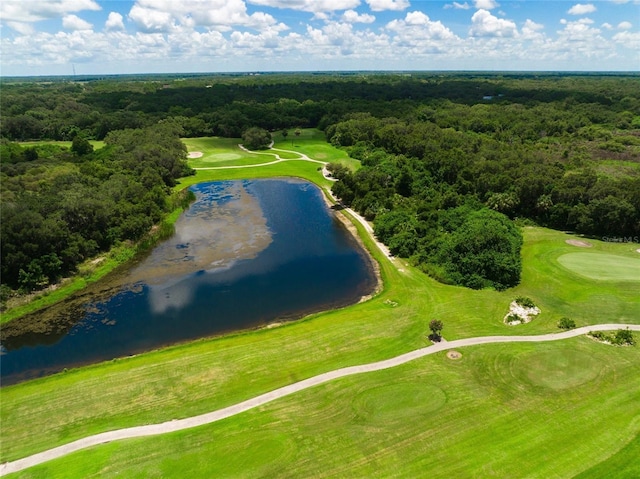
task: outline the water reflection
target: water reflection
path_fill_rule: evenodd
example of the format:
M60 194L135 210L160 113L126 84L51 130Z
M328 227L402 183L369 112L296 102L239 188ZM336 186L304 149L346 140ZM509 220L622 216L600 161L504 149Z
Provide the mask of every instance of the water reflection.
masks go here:
M63 336L48 344L27 336L3 342L7 350L2 357L2 379L5 384L58 371L66 367L137 353L172 343L263 324L277 319L298 317L304 314L354 302L374 289L376 281L368 260L355 241L324 203L321 193L314 185L298 180L254 180L203 184L194 186L197 200L176 224L176 236L154 249L150 256L124 276L119 288L109 290L91 300L81 297L51 309L47 314L54 316L77 315L82 319Z

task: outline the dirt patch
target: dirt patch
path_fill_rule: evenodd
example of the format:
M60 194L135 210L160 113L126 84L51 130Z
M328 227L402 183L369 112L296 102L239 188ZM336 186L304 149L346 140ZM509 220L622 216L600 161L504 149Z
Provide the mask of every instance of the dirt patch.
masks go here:
M589 248L593 246L591 243L585 241L570 239L565 241L567 242L565 243L575 246L580 247Z
M203 153L198 151L188 152L188 158L193 159L197 158L201 158L203 155Z
M456 360L460 359L462 355L459 351L451 350L449 351L448 351L446 355L447 357L448 358L452 360Z

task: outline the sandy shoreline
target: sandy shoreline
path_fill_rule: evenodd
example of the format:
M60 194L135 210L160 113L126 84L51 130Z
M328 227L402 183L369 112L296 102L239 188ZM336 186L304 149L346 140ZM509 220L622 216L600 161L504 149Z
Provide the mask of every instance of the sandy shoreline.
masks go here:
M339 202L335 203L333 202L334 198L330 191L326 190L327 191L322 191L324 200L328 207L337 212L336 217L346 228L351 234L360 247L364 252L370 264L376 279L376 284L374 290L368 295L362 296L358 302L361 302L367 301L382 291L383 284L380 269L380 265L367 248L359 234L356 227L350 219L346 215L342 213ZM349 209L345 208L346 209L355 216L358 214ZM377 242L376 238L372 235L372 239ZM363 218L361 221L365 221Z

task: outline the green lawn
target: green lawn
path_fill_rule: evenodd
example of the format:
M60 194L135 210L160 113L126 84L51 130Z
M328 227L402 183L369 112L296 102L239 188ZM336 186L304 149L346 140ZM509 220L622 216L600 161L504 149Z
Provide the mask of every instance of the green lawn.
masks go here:
M559 263L566 268L576 273L591 279L606 281L636 281L640 280L640 254L635 258L608 254L585 252L583 253L571 253L565 254L558 258Z
M263 155L246 152L239 147L240 139L234 139L214 137L209 137L205 138L188 138L183 140L189 152L199 152L204 153L202 157L188 160L191 167L198 168L205 168L227 166L249 165L269 162L275 160L274 155Z
M625 450L640 433L640 422L628 420L640 415L640 390L638 382L640 375L640 350L636 348L613 348L580 337L563 343L490 345L462 349L462 359L452 362L442 353L394 369L341 379L300 393L218 423L168 435L105 445L45 464L24 472L20 477L184 477L185 471L192 477L494 477L535 478L570 477L610 460L612 452ZM556 376L551 386L545 377L531 373L532 366L541 360ZM577 380L573 373L581 370L588 356L592 373ZM629 467L637 457L629 456L617 460L616 467ZM611 477L607 468L600 477Z
M324 132L316 129L301 129L300 136L296 137L292 129L285 140L279 132L274 134L274 148L299 151L313 159L330 163L341 163L349 166L355 170L359 166L359 162L350 158L345 151L337 148L326 142Z
M492 345L464 348L462 360L450 361L441 353L391 370L351 377L308 390L212 425L165 436L104 445L23 472L23 477L83 477L119 475L123 477L183 477L186 470L193 477L252 477L261 476L310 477L422 476L428 470L431 477L570 477L617 456L620 463L632 456L625 449L640 432L640 349L607 346L582 338L557 343ZM428 322L435 317L443 321L445 339L501 334L522 335L557 331L556 322L565 315L575 320L578 326L608 322L640 323L639 282L606 282L578 276L557 262L562 255L582 251L564 242L572 236L541 228L525 228L522 284L506 292L476 291L439 284L400 260L386 261L358 226L365 243L380 263L385 290L369 301L272 328L207 339L74 370L2 389L0 412L2 427L1 462L12 460L98 432L201 414L336 368L387 358L427 345ZM313 162L292 161L248 169L206 170L182 181L180 188L199 181L270 176L298 176L328 186ZM513 298L527 295L543 310L539 317L524 326L506 326L502 320ZM589 252L636 258L635 246L595 241Z
M40 141L33 141L17 142L23 147L27 147L43 145L55 145L68 148L71 148L72 141L61 141L45 140ZM96 150L102 148L104 145L104 141L98 140L89 140L89 142Z

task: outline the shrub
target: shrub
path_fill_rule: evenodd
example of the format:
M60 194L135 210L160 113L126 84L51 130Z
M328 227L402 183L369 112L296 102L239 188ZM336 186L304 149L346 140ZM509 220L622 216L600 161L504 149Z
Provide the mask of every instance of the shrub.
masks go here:
M530 298L526 297L517 297L515 301L519 305L526 308L533 308L535 307L535 303Z
M629 329L618 329L612 339L612 343L618 345L635 345L635 339L632 333Z
M507 316L506 321L507 323L518 322L522 322L523 320L519 315L515 314L509 314L511 315Z
M566 330L575 329L576 325L575 321L569 318L565 317L564 317L559 320L558 324L558 328Z
M602 341L609 341L610 339L604 332L600 331L593 331L589 333L590 336L597 340Z

